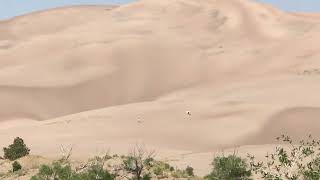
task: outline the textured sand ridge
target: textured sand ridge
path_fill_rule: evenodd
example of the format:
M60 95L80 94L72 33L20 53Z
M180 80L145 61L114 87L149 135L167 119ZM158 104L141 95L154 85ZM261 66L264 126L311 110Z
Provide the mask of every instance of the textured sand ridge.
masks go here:
M134 3L117 7L105 6L88 6L61 8L32 14L0 22L0 120L1 128L0 139L3 144L9 143L16 136L23 136L35 154L54 156L59 155L59 144L74 145L74 156L81 158L108 150L125 153L136 143L143 143L157 150L159 155L165 157L178 156L182 154L199 153L196 160L190 157L198 170L209 161L213 152L226 148L240 146L257 151L270 144L274 143L273 138L283 133L288 133L294 137L300 137L312 133L316 136L320 135L318 118L320 113L320 66L319 55L320 21L317 14L292 14L283 12L273 7L246 0L141 0ZM203 153L206 160L202 161Z

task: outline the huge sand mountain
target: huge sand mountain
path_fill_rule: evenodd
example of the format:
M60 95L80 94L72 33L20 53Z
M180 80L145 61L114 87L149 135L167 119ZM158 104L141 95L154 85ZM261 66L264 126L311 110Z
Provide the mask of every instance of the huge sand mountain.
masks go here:
M85 157L109 149L116 152L125 152L136 143L143 143L158 150L159 154L200 153L213 152L222 148L246 145L261 145L273 143L273 138L285 132L297 138L309 134L320 135L318 128L320 124L320 45L320 15L310 14L286 13L270 6L246 0L143 0L118 7L104 6L89 6L62 8L35 13L0 22L0 98L1 144L9 143L15 135L24 137L35 154L58 156L60 144L74 145L74 156Z

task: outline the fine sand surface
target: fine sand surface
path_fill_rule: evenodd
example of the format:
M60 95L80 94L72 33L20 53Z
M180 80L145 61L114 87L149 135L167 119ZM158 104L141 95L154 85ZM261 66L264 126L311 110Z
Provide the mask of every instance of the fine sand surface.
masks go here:
M49 157L56 157L60 155L60 145L73 146L73 157L83 159L109 151L113 153L127 153L137 142L157 151L158 156L183 166L191 164L199 175L209 172L209 164L216 153L223 151L231 152L235 150L240 154L253 153L262 154L273 147L275 137L285 133L295 138L304 137L311 133L316 137L320 137L320 60L320 14L297 13L293 14L283 12L273 7L246 0L141 0L121 7L105 6L88 6L61 8L31 14L0 22L0 141L3 146L9 143L17 136L22 136L30 146L33 154Z

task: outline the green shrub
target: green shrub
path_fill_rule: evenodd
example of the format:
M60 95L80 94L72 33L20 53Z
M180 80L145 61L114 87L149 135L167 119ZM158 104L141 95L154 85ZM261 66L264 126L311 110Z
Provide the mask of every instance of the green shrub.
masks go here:
M213 162L212 165L213 165L213 169L211 173L205 177L206 179L213 180L223 180L250 179L251 173L250 169L248 171L248 166L245 160L235 155L231 155L227 157L216 157Z
M38 178L39 177L33 176L29 179L32 180L41 180Z
M155 175L159 176L163 175L163 169L160 167L158 166L154 168L153 171Z
M14 161L14 163L12 165L12 172L14 172L18 171L22 169L22 167L20 163L16 161Z
M80 179L83 180L96 180L94 179L103 180L114 180L114 176L112 175L107 171L103 169L103 166L96 164L88 168L87 171L84 172L80 174Z
M38 174L32 177L32 180L46 180L50 179L59 180L81 180L79 176L80 175L77 175L75 171L73 171L70 165L64 165L58 162L54 162L51 166L46 165L42 165L39 169L39 170Z
M170 169L170 165L168 163L164 163L164 168L165 170L169 170Z
M320 178L320 157L317 157L309 163L309 167L306 169L302 171L302 176L303 176L305 180L319 180Z
M90 165L90 166L80 173L73 170L69 164L63 164L59 162L55 162L50 165L51 166L46 165L42 165L39 169L39 170L38 174L32 177L31 180L46 180L50 179L55 180L114 180L114 176L112 175L107 171L103 169L103 164L97 162Z
M17 137L16 139L15 137L13 144L9 145L9 147L7 147L3 148L4 154L4 158L13 161L22 157L29 155L30 151L31 150L27 147L22 138Z
M150 174L145 174L142 178L142 180L151 180L152 179Z
M175 170L174 167L171 166L169 170L171 171L171 172Z
M191 168L193 167L187 166L186 170L185 170L189 177L190 176L194 176L194 172L192 171L195 169Z
M137 145L137 146L133 148L132 152L123 160L124 170L133 175L135 179L140 180L142 179L143 174L147 174L146 173L145 171L150 168L149 165L151 166L152 165L151 162L153 161L154 151L152 151L148 152L145 148L144 146Z
M51 166L46 165L42 165L41 167L40 165L39 171L39 175L47 176L51 176L54 172L53 168L49 167Z
M128 171L133 171L135 170L134 157L128 156L129 157L125 157L125 159L123 161L124 169Z
M148 167L152 167L152 163L154 162L154 159L150 157L150 158L145 159L144 161L144 165Z
M310 134L309 138L306 140L302 140L298 142L295 142L288 136L283 135L275 139L281 142L279 144L287 143L287 147L280 146L276 147L275 151L266 155L266 160L262 161L256 161L254 156L248 155L250 161L250 165L253 172L260 174L262 179L278 179L295 180L299 179L310 180L320 180L320 148L319 150L320 140L314 140Z

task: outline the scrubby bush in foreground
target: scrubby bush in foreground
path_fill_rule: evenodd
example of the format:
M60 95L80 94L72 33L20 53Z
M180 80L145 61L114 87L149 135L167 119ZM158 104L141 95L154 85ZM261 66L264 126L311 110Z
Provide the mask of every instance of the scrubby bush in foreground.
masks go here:
M189 175L187 176L194 176L194 172L193 171L194 169L192 167L188 166L185 171L187 171L185 172Z
M252 176L252 172L264 179L269 180L320 180L320 141L316 141L309 135L309 139L298 142L294 142L290 137L284 135L277 138L280 142L278 147L276 147L275 151L266 155L264 160L259 161L252 155L248 155L248 163L242 158L234 155L215 157L212 163L213 168L211 173L204 178L208 180L249 180L258 176ZM153 160L154 152L149 152L142 147L137 146L128 156L112 156L107 155L102 158L99 157L89 161L83 166L72 168L69 160L61 160L50 165L42 165L39 170L38 174L32 177L32 180L113 180L116 178L120 179L125 178L133 180L149 180L153 178L159 179L166 178L171 178L198 179L193 172L193 168L188 166L185 170L181 170L173 168L167 163L160 161ZM26 146L21 138L16 138L13 144L4 149L5 153L5 158L10 159L15 159L28 154L30 150ZM108 173L110 172L104 169L104 163L113 158L119 159L120 164L114 166L107 164L108 169L115 174ZM22 167L16 160L12 165L12 172L24 172L19 171ZM9 172L13 175L18 174Z
M185 170L181 170L177 169L176 170L167 163L153 159L154 153L153 151L149 152L144 149L145 148L137 147L127 156L114 156L114 158L108 155L101 157L97 157L90 159L86 163L73 167L70 161L63 161L59 160L55 162L50 165L42 165L39 169L38 173L32 177L32 180L110 180L119 179L142 180L146 180L168 178L172 177L181 178L186 178L190 179L193 174L193 168L189 167ZM112 172L112 174L108 172Z
M80 180L80 176L73 171L70 165L62 165L61 163L57 162L56 162L51 165L52 166L46 165L42 165L39 169L39 170L38 174L32 177L31 180L47 180L51 179L56 180Z
M139 180L143 179L144 175L143 174L146 168L149 168L147 167L151 166L151 162L153 161L154 151L151 151L149 152L142 146L137 145L132 151L129 155L128 158L127 156L123 162L125 170L134 175L135 179Z
M257 161L253 155L247 155L250 159L250 164L252 169L256 174L260 174L262 178L269 180L277 179L278 180L296 180L300 179L309 180L320 180L320 151L319 147L320 145L320 141L313 140L311 136L306 140L303 140L299 142L295 142L288 136L283 135L277 139L281 143L285 143L288 145L284 147L282 146L277 147L274 152L266 155L266 161Z
M54 162L51 166L47 165L42 165L39 170L38 174L32 177L31 180L84 180L114 180L114 176L109 173L108 171L104 170L102 165L100 164L93 164L91 165L86 169L80 172L73 170L69 164L63 164L59 162Z
M80 179L83 180L92 180L96 179L101 180L113 180L114 178L115 177L108 172L108 171L103 169L103 166L96 164L97 165L93 165L90 167L84 172L80 173Z
M250 170L248 165L245 160L235 155L229 155L231 156L223 157L217 157L213 160L212 164L213 168L211 173L205 177L205 179L212 180L236 180L240 179L243 180L250 179L251 174L252 174Z
M12 144L7 147L3 148L4 154L4 158L13 161L22 157L29 155L30 151L31 150L27 147L22 138L17 137L16 139L15 137L13 144Z

